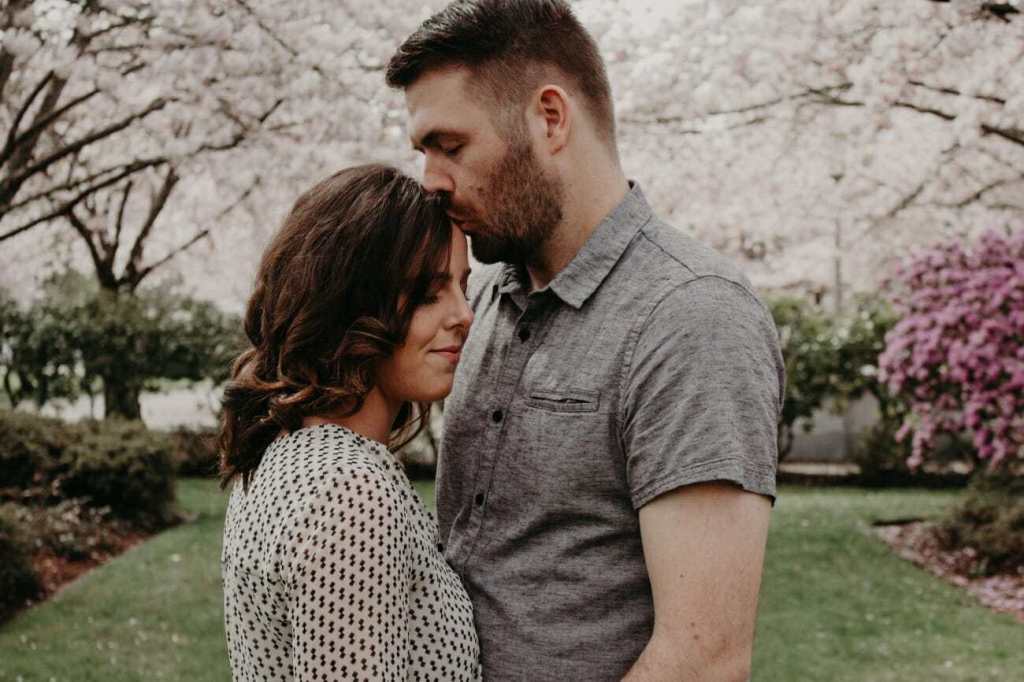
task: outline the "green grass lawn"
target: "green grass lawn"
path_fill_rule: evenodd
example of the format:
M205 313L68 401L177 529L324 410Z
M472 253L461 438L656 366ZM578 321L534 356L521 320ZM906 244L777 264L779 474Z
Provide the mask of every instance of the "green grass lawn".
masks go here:
M759 619L753 676L756 681L1015 680L1024 668L1024 625L975 605L967 596L894 557L869 534L870 520L911 515L938 515L956 499L952 493L784 488L773 519ZM138 680L224 681L229 679L221 621L219 574L221 523L225 500L212 481L184 480L178 488L182 505L200 516L195 522L170 530L83 577L48 602L25 612L0 629L0 680L103 682ZM419 484L420 492L432 504L432 487Z

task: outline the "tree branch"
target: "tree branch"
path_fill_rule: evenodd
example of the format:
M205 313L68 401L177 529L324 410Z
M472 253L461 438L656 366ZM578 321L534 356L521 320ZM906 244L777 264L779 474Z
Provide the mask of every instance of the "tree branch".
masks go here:
M991 134L1018 145L1024 146L1024 130L999 128L982 123L981 128L984 134Z
M4 204L8 203L23 183L34 174L44 171L53 164L93 143L103 139L123 130L133 123L164 107L170 100L159 97L143 110L130 115L115 123L85 136L75 142L55 151L22 171L15 176L6 178L0 181L0 212Z
M199 232L186 242L170 252L159 260L139 271L133 278L133 290L139 283L156 269L164 265L178 255L186 250L205 237L210 234L210 228L205 228Z
M0 101L2 101L4 90L13 73L14 61L14 55L1 47L0 49Z
M966 95L957 89L949 87L933 86L917 80L909 80L908 83L914 86L934 92L954 96L967 97L1001 105L1006 105L1006 100L998 97L986 95Z
M35 201L48 197L62 191L71 190L92 182L109 173L131 167L136 171L160 165L167 162L166 157L153 157L155 158L138 160L129 164L120 164L106 168L79 179L70 179L60 185L49 187L8 206L3 211L9 213L29 205ZM73 169L69 169L69 175L73 173Z
M980 199L989 192L1000 187L1024 181L1024 175L1012 178L1007 178L991 182L983 186L971 194L958 201L949 203L942 203L938 202L934 205L946 208L963 208L972 203Z
M927 180L923 180L916 188L906 195L884 215L887 218L892 218L912 204L923 191L927 183Z
M225 106L222 110L222 113L236 123L238 127L232 136L228 141L220 143L205 143L199 146L193 153L198 154L209 152L215 152L226 151L234 148L241 144L248 136L251 128L247 125ZM262 125L283 103L284 99L278 99L264 112L256 118L257 125Z
M179 179L175 168L171 164L159 189L152 197L149 211L131 248L126 269L126 275L133 290L138 282L136 278L138 265L142 259L144 243L149 236L157 219L166 205L168 199Z
M803 91L777 97L761 102L734 108L709 111L696 119L684 116L661 116L650 119L636 118L623 118L624 122L638 124L659 125L690 122L714 116L718 116L742 114L774 107L785 102L826 96L835 98L832 92L842 92L850 89L853 85L849 83L844 83L830 86L810 87ZM702 131L696 130L684 131L695 135ZM841 100L835 99L831 103L839 104ZM757 119L758 123L766 119Z
M123 228L125 211L129 196L133 188L133 181L129 179L125 186L118 211L116 217L114 238L112 242L112 253L116 253L116 251L119 247Z
M73 198L61 204L53 210L6 232L0 234L0 242L10 239L36 226L66 214L69 209L75 206L88 196L118 182L134 173L138 172L149 165L142 166L128 165L121 172L80 192Z
M9 142L14 147L18 146L24 141L34 136L38 136L41 132L49 127L58 119L73 108L87 101L102 91L95 89L72 100L63 106L51 112L45 116L33 122L33 125L19 136L17 140L12 140L9 137ZM0 153L0 164L6 159L7 148L5 147L4 153ZM11 134L15 133L16 129L12 127Z
M134 280L134 286L138 286L141 281L156 269L164 265L171 260L188 249L196 243L210 234L212 228L205 228L197 233L192 238L169 253L159 260L139 271ZM261 176L257 176L246 190L233 202L218 213L214 220L218 221L224 218L237 207L243 203L262 182Z
M114 289L118 286L116 278L97 248L93 237L94 233L76 214L72 205L64 214L75 230L86 244L95 267L98 278L103 288Z
M54 79L54 71L49 71L36 85L23 102L21 106L16 113L12 122L2 151L0 151L0 166L9 159L14 148L18 130L25 115L31 107L32 104L42 91Z

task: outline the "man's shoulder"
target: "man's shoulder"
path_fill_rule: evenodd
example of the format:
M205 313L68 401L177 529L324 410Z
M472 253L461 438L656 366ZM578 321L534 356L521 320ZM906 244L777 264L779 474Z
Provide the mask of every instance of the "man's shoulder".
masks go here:
M668 284L677 286L695 280L711 277L730 282L748 291L752 291L752 286L748 279L731 259L655 216L639 230L636 241L630 255L635 262L629 264L628 270L646 277L656 273L661 278L668 280Z

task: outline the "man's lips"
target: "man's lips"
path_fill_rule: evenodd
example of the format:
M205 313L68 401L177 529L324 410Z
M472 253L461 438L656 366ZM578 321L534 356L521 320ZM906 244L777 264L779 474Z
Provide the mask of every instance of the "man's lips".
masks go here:
M473 222L472 218L449 214L448 216L451 221L455 226L464 231L466 226Z

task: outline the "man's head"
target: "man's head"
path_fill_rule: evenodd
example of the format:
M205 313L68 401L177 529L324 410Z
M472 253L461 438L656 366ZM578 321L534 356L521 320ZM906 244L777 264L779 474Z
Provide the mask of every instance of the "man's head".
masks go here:
M614 117L608 80L597 46L563 0L458 0L426 21L395 53L386 72L389 86L405 89L410 115L410 133L414 146L425 154L423 186L448 195L452 219L472 238L474 255L482 262L529 262L562 222L570 145L594 142L615 159Z

